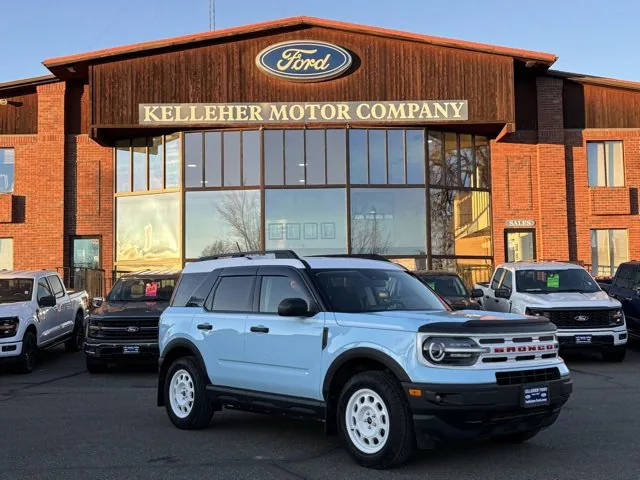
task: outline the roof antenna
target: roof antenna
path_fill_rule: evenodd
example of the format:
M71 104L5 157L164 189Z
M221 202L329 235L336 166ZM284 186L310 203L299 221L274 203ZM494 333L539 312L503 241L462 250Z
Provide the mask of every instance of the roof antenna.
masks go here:
M216 29L215 20L215 0L209 0L209 31L214 30Z

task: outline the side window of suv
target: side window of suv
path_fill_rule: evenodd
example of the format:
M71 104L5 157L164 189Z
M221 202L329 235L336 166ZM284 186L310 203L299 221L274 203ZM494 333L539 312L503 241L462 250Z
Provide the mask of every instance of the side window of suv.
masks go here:
M37 293L37 301L40 302L42 298L53 295L52 294L49 285L46 280L45 278L41 278L38 282Z
M492 280L490 288L493 290L497 289L499 287L500 281L502 277L504 269L500 268L498 268L495 273Z
M56 298L60 298L64 296L64 290L62 285L58 277L54 275L47 277L50 285Z
M285 299L290 298L301 298L310 303L310 299L305 287L298 280L288 276L263 276L261 282L259 311L265 313L277 313L279 304Z
M212 311L241 312L249 312L253 310L252 306L253 290L256 276L225 276L220 279L215 289L212 299L207 304L208 309Z

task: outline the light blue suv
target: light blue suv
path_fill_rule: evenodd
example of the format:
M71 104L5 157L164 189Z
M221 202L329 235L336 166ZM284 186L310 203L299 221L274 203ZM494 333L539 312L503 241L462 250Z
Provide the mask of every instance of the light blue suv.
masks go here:
M559 356L555 327L545 319L474 311L452 312L437 295L408 271L392 262L346 256L301 258L289 250L258 254L244 254L200 260L186 265L169 308L161 315L159 336L160 368L158 399L177 428L194 429L207 427L214 412L227 408L308 418L324 422L328 432L338 431L351 455L362 465L379 469L406 462L416 448L430 448L446 440L483 437L523 442L554 422L572 390L569 371Z

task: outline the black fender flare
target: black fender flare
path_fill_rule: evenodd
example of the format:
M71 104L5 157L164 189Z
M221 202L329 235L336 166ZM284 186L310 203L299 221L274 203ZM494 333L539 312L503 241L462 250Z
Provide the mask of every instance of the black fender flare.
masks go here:
M324 399L328 402L330 387L335 375L341 367L351 360L358 358L372 360L382 364L394 374L400 382L410 382L411 380L400 364L394 359L382 351L369 347L356 347L348 350L340 354L330 365L325 376L322 389Z
M171 352L177 349L185 349L189 351L191 355L195 358L203 372L204 372L208 379L205 363L199 350L194 343L187 339L180 338L180 339L171 340L163 350L163 355L159 359L159 368L157 394L157 406L164 406L164 397L165 375L170 365L170 364L166 359L171 357Z

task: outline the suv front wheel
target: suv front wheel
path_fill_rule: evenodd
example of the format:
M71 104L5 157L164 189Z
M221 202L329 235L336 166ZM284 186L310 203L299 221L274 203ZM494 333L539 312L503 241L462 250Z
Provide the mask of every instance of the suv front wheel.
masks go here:
M373 468L386 468L404 463L411 456L415 449L415 441L411 415L401 389L396 380L388 374L380 371L368 371L357 374L346 383L339 398L337 419L339 431L351 455L363 466Z
M166 372L164 396L167 413L173 424L180 429L202 429L209 425L214 411L213 406L207 397L206 390L207 383L205 374L199 366L193 357L182 357L175 360Z

